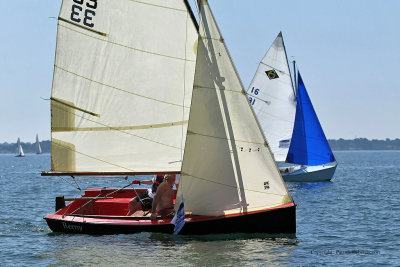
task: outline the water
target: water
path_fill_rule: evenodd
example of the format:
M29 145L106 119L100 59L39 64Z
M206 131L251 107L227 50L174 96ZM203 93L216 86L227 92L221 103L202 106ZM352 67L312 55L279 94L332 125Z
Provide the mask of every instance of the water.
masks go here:
M23 158L16 158L11 155L0 155L0 228L0 257L2 266L157 266L271 266L275 265L294 266L341 266L346 265L357 266L400 266L400 202L399 198L400 186L400 151L364 151L362 152L334 152L339 164L332 182L316 183L292 183L287 186L298 206L297 213L297 238L272 237L258 234L249 235L241 234L226 235L192 236L187 237L149 233L126 235L96 236L56 234L50 232L42 216L54 211L54 200L57 195L72 197L81 195L78 190L57 177L40 177L40 171L49 169L50 155L28 155ZM93 180L86 178L81 178L77 181L82 188L105 186L123 187L127 182L120 179Z

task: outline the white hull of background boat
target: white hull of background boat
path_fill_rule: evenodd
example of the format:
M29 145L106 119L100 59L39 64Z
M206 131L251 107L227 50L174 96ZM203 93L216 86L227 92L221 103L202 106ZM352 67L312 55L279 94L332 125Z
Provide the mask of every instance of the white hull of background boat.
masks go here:
M313 166L299 166L301 165L287 167L283 168L280 168L282 172L282 176L285 182L311 182L330 181L333 176L337 166L337 162L333 162L331 163ZM289 170L289 172L285 172L285 168Z

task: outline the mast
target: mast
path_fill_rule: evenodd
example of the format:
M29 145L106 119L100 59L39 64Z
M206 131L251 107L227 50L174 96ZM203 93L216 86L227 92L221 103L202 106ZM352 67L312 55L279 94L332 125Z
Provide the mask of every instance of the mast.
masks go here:
M296 62L297 61L293 60L293 69L294 75L293 73L294 81L294 94L297 98L297 77L296 66Z

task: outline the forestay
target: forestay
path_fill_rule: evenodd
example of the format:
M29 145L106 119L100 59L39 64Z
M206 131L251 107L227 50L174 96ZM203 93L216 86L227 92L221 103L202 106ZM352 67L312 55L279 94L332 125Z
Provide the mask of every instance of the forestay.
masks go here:
M58 22L57 44L52 93L52 161L51 170L62 172L143 172L180 171L187 125L192 90L197 48L197 31L183 0L63 0Z
M276 161L285 161L287 154L293 130L296 106L296 101L287 59L286 52L281 32L275 40L260 63L247 93L249 97L249 101L253 108L261 125L262 129Z
M180 203L180 197L182 193L185 201L185 212L194 214L207 215L221 215L239 212L249 212L278 206L292 202L253 113L242 85L207 2L203 0L200 4L200 34L192 102L182 171L176 203Z
M303 165L319 165L335 161L334 156L321 126L308 94L300 73L298 71L298 77L297 108L292 140L286 162Z

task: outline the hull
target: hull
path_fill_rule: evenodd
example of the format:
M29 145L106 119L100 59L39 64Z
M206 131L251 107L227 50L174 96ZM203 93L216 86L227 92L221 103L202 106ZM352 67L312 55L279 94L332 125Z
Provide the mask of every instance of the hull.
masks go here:
M44 217L50 229L54 232L58 232L76 234L91 234L95 235L114 234L126 234L142 232L154 232L172 234L175 226L171 223L172 217L166 218L158 218L157 220L151 221L149 217L136 217L116 215L103 215L101 211L108 213L112 211L126 214L127 205L130 198L116 198L104 200L96 200L98 205L94 202L92 207L86 207L86 213L93 213L89 215L78 214L74 215L67 214L68 209L70 211L77 207L77 201L73 201L72 203L53 214L48 215ZM222 234L231 233L252 233L285 234L292 235L296 233L296 206L293 202L289 204L261 211L227 215L223 216L197 216L193 215L185 218L185 224L179 234L188 235ZM81 201L79 205L86 202ZM126 206L126 209L121 207Z
M282 172L282 176L285 182L313 182L330 181L333 176L337 166L336 162L326 164L313 166L299 166L292 168L294 169L289 168L290 172Z

